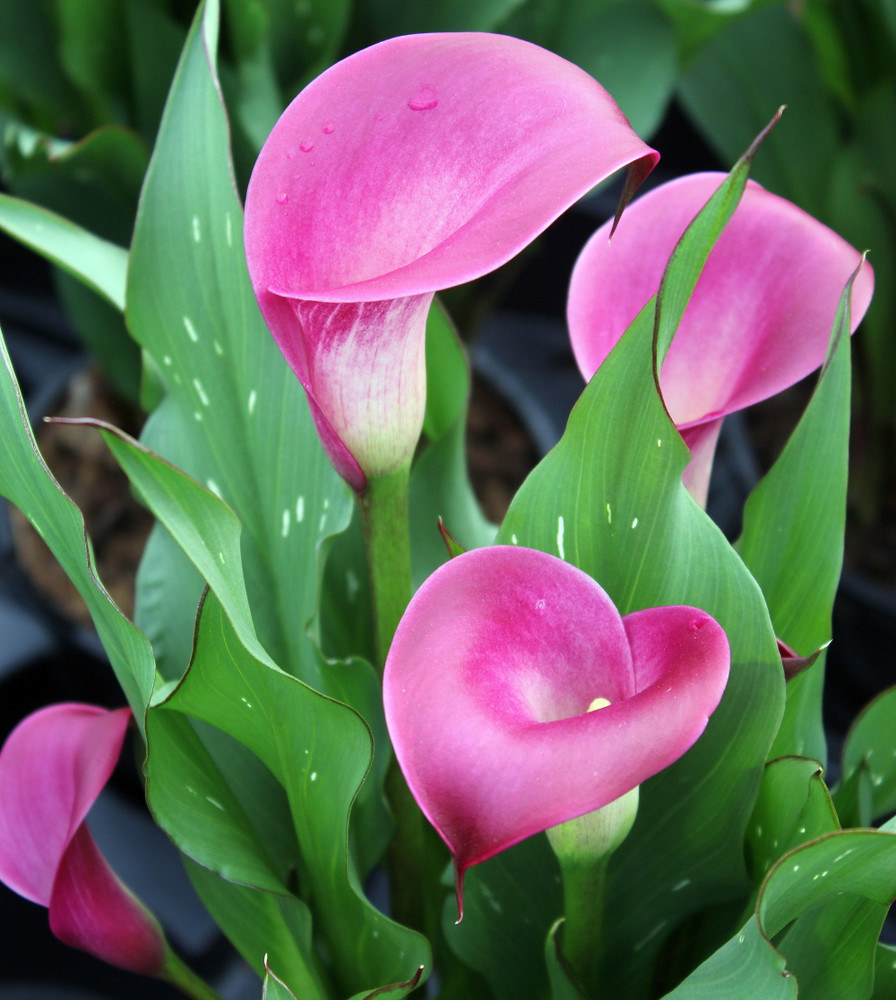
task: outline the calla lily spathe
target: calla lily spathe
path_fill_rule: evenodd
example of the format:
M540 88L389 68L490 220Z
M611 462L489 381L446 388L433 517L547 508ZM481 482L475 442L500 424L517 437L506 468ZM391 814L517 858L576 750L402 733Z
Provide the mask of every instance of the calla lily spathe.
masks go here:
M635 185L653 168L659 156L637 137L608 93L582 70L552 53L519 39L483 33L445 33L395 37L346 58L313 81L287 108L262 149L248 187L244 241L251 280L266 324L306 391L321 440L336 470L359 492L369 476L387 475L411 461L421 429L425 402L424 327L434 292L486 275L518 253L579 197L624 165Z
M0 751L0 880L20 895L49 909L50 928L60 940L121 968L148 975L158 975L164 969L167 947L157 922L115 876L100 853L84 820L114 770L131 716L129 709L110 711L87 705L70 703L51 706L29 716L14 729Z
M823 364L841 292L861 261L861 254L834 232L786 200L750 181L734 214L709 257L660 372L661 387L667 410L693 454L683 481L701 503L705 502L712 462L723 416L779 393ZM584 377L589 380L646 302L656 293L669 257L685 229L726 177L718 172L689 175L654 188L627 208L624 225L609 240L610 224L599 228L583 250L572 273L568 302L568 321L573 350ZM866 263L857 277L852 290L851 329L856 327L870 304L874 273Z
M418 590L399 625L384 670L384 699L387 724L397 759L417 803L451 850L457 872L459 905L463 871L529 836L612 803L676 760L696 741L722 696L731 662L726 633L707 613L687 606L652 608L621 617L605 591L582 571L553 556L518 546L496 546L470 551L441 566ZM589 712L599 698L610 704Z

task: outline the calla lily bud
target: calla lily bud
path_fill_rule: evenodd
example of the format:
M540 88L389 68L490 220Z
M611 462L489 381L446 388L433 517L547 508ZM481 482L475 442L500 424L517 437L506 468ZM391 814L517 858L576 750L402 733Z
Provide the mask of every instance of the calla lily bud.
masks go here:
M20 895L49 909L50 928L60 940L121 968L147 975L161 975L166 963L167 946L157 921L116 877L100 853L84 820L114 770L131 716L127 708L111 711L83 704L59 704L41 710L24 719L9 736L0 753L0 880Z
M635 787L624 795L599 809L547 829L547 837L564 870L571 868L589 868L607 858L627 837L636 819L639 799L639 787ZM611 702L599 697L589 707L588 711L592 712L608 706Z
M281 351L305 389L323 446L338 472L360 493L369 476L386 476L410 462L421 430L425 401L424 336L426 316L434 293L487 274L517 254L577 199L624 165L639 183L659 157L637 137L608 93L583 71L559 57L520 39L483 33L448 33L405 36L382 42L337 63L306 87L287 108L260 152L247 192L245 238L248 268L260 309Z
M461 914L463 871L534 834L611 804L677 759L696 741L724 692L730 664L728 641L722 628L704 611L682 606L647 609L622 617L604 590L584 572L549 554L516 546L496 546L464 552L439 568L418 590L400 623L386 661L383 687L386 720L396 757L413 796L453 854ZM597 697L610 703L597 711L588 711Z
M749 181L736 210L709 257L660 371L660 383L665 405L693 455L683 477L686 487L701 504L705 503L713 458L723 416L779 393L823 364L841 292L861 261L861 254L834 232L786 200ZM646 302L656 294L669 257L686 228L726 177L719 172L688 175L653 189L628 207L624 223L610 241L610 223L601 227L584 248L573 270L568 297L568 321L573 349L582 374L589 380ZM873 289L873 271L865 264L858 275L852 289L851 330L855 329L868 307Z

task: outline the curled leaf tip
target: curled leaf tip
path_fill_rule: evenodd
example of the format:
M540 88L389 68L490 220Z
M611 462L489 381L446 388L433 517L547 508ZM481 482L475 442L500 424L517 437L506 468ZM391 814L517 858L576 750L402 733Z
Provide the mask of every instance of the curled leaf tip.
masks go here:
M786 105L782 103L770 120L758 134L749 146L740 159L741 163L753 164L752 163L759 149L772 130L778 123L783 115Z

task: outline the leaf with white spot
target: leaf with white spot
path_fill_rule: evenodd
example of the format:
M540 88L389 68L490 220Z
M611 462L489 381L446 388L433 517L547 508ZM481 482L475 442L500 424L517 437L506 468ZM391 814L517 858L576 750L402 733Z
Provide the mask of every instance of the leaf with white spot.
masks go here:
M127 283L127 318L132 334L155 363L166 398L148 422L143 439L148 446L214 490L230 506L243 526L241 546L251 613L258 636L269 653L290 672L314 682L317 674L316 651L305 630L315 613L319 544L323 536L345 528L353 500L324 457L301 387L282 358L260 316L247 276L242 245L242 209L232 181L227 120L209 56L215 49L214 7L209 6L203 33L194 30L176 75L140 200ZM165 592L165 567L143 568L141 578L154 592L139 594L140 624L153 636L179 619L184 596L177 589ZM294 518L297 496L316 517ZM178 676L187 664L163 662L166 676ZM169 559L167 547L152 547L148 558ZM197 579L192 603L194 610L202 585Z
M708 959L676 989L666 995L665 1000L740 1000L744 997L761 997L765 1000L794 1000L798 989L800 1000L867 1000L874 988L878 938L891 901L896 895L896 833L890 831L848 830L826 834L786 855L770 871L761 888L756 913L735 937Z

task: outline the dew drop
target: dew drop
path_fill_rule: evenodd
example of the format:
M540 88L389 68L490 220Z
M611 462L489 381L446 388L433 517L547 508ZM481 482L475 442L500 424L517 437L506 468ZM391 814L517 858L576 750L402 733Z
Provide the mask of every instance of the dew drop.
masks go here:
M301 143L299 147L301 151L306 153L311 151L314 147L314 143L310 140L306 140Z
M407 102L408 107L413 111L421 111L430 110L436 108L439 102L438 96L435 90L432 86L427 85L420 88L416 95Z
M335 128L334 124L332 122L328 122L322 125L322 132L327 135L332 134Z
M284 193L277 196L276 200L277 204L282 205L286 205L289 201L289 195Z

